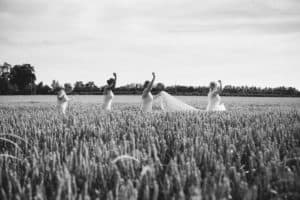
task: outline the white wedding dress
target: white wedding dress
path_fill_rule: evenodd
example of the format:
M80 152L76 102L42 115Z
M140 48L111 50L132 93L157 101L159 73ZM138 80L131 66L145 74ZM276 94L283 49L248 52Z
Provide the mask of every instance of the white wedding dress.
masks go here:
M184 112L191 111L201 111L183 102L164 91L161 91L156 97L155 101L158 101L159 103L160 108L164 111L169 112L186 111Z
M224 104L222 103L221 102L221 96L220 98L219 94L213 95L213 93L211 92L209 92L208 97L208 102L207 109L205 110L210 111L225 111L226 109Z
M153 101L153 96L150 91L149 93L146 97L142 97L142 111L145 112L150 112L152 111Z
M61 113L66 114L66 110L68 106L68 101L70 100L66 94L65 91L61 91L57 96L57 104L58 108Z
M103 109L107 111L110 111L111 109L112 101L114 97L114 95L112 91L113 90L108 90L106 95L104 97L104 102L102 106Z
M186 112L203 111L187 104L164 91L161 92L155 96L154 101L151 92L147 97L143 98L143 102L142 109L145 112L151 112L153 103L158 104L159 108L164 111L169 112ZM218 95L213 96L210 92L208 98L208 105L206 110L209 111L225 111L226 109L224 105L220 103L220 96Z

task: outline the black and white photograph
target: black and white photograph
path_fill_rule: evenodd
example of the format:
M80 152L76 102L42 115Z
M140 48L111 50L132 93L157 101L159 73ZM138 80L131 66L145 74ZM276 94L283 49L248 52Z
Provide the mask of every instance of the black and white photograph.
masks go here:
M0 0L0 200L300 200L300 0L74 0Z

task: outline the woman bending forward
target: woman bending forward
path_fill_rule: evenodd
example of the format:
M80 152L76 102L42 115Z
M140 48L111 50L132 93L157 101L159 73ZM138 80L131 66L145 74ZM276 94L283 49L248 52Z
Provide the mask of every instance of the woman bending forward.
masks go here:
M221 80L218 81L219 85L219 87L216 82L211 82L209 87L208 100L207 111L225 111L226 109L223 103L221 103L221 99L220 95L222 91L222 84Z
M104 110L109 111L111 110L112 101L114 97L114 95L113 90L114 90L116 85L117 77L116 73L113 73L114 78L111 78L107 80L107 84L105 88L104 89L104 101L102 107Z

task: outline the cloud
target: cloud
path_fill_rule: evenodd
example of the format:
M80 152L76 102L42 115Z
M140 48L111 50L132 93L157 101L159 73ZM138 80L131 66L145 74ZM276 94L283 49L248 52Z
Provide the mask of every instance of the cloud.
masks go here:
M3 59L11 63L28 62L39 66L38 75L43 80L59 78L64 78L60 71L68 72L70 68L75 69L70 81L77 80L84 74L87 80L104 79L106 77L96 77L91 71L103 74L111 70L120 71L129 77L134 78L128 71L140 71L141 66L145 68L141 74L148 70L162 70L162 66L179 74L178 77L171 78L165 74L166 79L170 78L170 83L179 77L182 67L191 70L185 73L208 74L206 79L212 79L216 69L228 68L227 76L235 81L234 73L251 74L248 69L240 70L239 66L259 70L265 66L266 70L262 74L262 80L270 70L274 71L279 70L278 74L288 73L283 68L293 71L299 65L300 27L300 1L294 0L192 0L88 0L0 0L0 52ZM189 79L194 83L198 81L196 76Z
M0 0L0 22L1 26L0 41L2 45L40 46L55 45L73 45L80 44L84 42L88 43L92 41L102 44L107 44L109 40L113 44L127 44L146 37L152 36L152 38L159 37L163 35L175 33L179 34L188 33L201 33L222 34L239 31L245 34L255 34L262 33L277 34L298 33L300 30L300 1L294 0L212 0L208 1L190 0L130 0L126 1L120 0L104 0L100 1L92 0L83 1L77 0Z

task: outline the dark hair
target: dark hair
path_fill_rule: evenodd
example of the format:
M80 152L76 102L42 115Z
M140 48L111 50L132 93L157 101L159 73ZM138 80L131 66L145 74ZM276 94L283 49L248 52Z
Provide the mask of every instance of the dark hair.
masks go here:
M62 87L60 86L55 88L55 91L58 95L61 91L65 91L66 90Z
M212 89L216 87L217 87L217 83L213 81L209 83L211 84L208 86Z
M144 83L143 87L144 89L149 85L150 81L146 80Z
M115 83L115 79L111 78L107 80L107 84L110 85L114 83Z
M160 91L165 89L165 85L162 83L157 83L156 88L156 89Z

